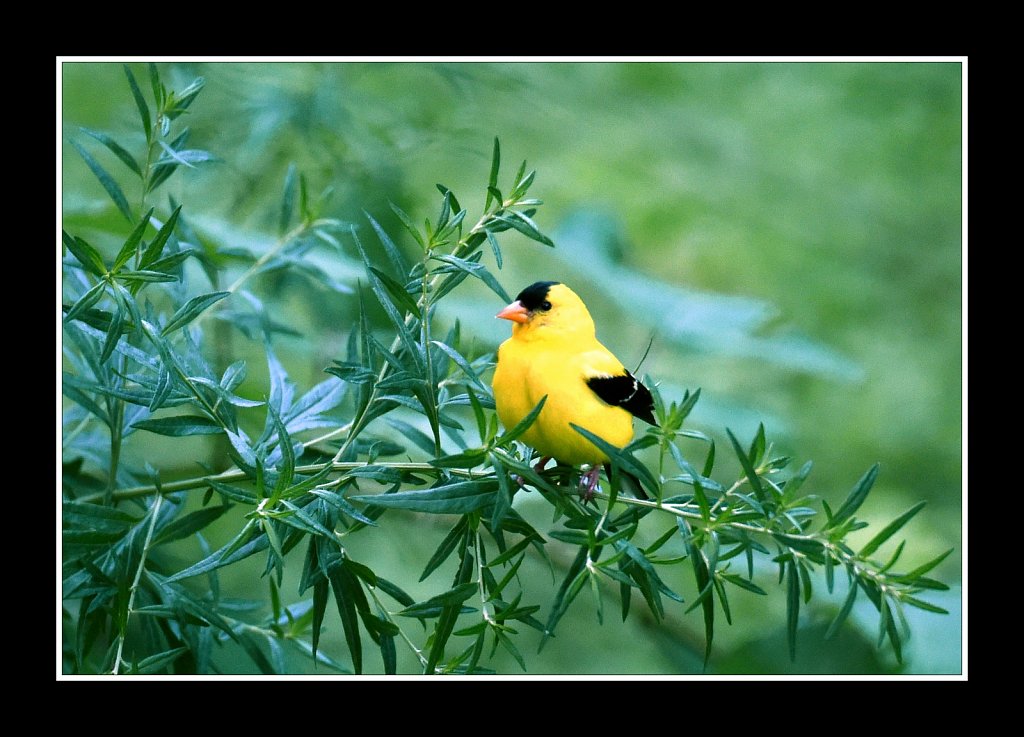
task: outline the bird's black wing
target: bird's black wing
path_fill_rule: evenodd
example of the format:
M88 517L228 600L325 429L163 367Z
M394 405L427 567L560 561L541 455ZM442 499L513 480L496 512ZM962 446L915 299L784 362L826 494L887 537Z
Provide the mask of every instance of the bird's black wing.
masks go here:
M611 405L622 407L640 419L652 425L658 426L653 413L654 405L653 398L649 390L627 370L624 375L594 377L587 379L586 383L601 399Z

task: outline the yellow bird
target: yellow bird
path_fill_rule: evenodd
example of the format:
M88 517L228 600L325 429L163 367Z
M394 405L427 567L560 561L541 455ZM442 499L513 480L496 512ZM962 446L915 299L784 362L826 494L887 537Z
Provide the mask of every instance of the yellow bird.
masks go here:
M591 468L583 475L580 488L584 500L592 499L602 464L609 462L608 456L570 426L570 422L586 429L615 446L623 447L633 439L633 416L656 426L651 392L596 338L595 324L581 298L567 286L555 281L539 281L527 287L495 317L513 321L512 336L500 345L492 384L498 416L507 429L516 426L546 395L547 399L539 415L521 439L542 456L535 469L540 471L551 458L570 465L590 464Z

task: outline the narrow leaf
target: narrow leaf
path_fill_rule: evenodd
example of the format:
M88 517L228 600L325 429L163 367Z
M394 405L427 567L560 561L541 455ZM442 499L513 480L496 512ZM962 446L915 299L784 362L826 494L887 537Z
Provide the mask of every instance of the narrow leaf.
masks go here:
M111 269L112 272L117 272L124 266L135 253L144 233L147 228L154 210L152 207L140 220L123 245L117 256Z
M205 310L217 302L229 296L231 292L224 291L205 294L193 298L176 311L167 324L160 333L165 336L183 327L200 315Z
M388 235L379 224L369 213L364 210L364 214L377 234L378 238L385 250L394 270L394 273L397 278L404 278L408 273L408 269L400 251Z
M800 582L795 563L791 560L786 566L787 570L787 637L790 659L795 661L796 655L796 643L800 604Z
M738 441L731 431L727 428L727 433L747 478L759 501L764 505L768 500L761 481L756 472L747 454L740 445Z
M901 528L925 506L926 501L921 501L892 521L878 533L859 551L858 555L862 557L867 557L873 553L886 541Z
M71 140L71 144L81 156L89 168L100 182L119 210L129 222L133 221L131 209L121 188L113 178L77 141Z
M385 494L354 496L350 500L390 508L398 508L437 514L463 514L483 508L494 501L494 495L497 488L497 481L493 477L459 482L429 489Z
M64 320L69 321L74 320L79 315L90 308L102 298L106 284L103 280L94 285L65 312Z
M224 432L224 428L216 422L205 416L174 416L140 421L133 424L132 427L156 433L161 435L178 437L192 435L215 434Z
M495 137L493 145L492 158L484 209L485 211L490 207L491 200L494 196L493 191L497 185L500 163L500 148L499 139ZM498 201L499 207L502 202L499 195Z
M128 66L124 65L124 70L134 99L138 110L147 142L151 140L153 131L149 108L132 72Z
M343 565L339 564L333 567L328 571L338 610L341 617L344 634L352 658L354 671L359 675L362 671L362 647L356 605L355 589L360 588L360 584L353 574Z
M145 269L158 259L162 253L164 247L172 233L181 210L180 205L174 209L170 216L147 247L140 261L140 269Z
M104 145L113 153L130 169L138 176L142 178L143 174L138 164L132 155L107 134L89 129L84 127L80 127L81 131L90 136Z
M290 163L285 176L283 192L278 221L278 230L280 236L286 232L292 217L294 209L296 192L296 167L294 163Z
M866 498L878 475L879 464L875 463L857 483L839 508L833 515L828 525L829 530L837 526L854 515Z
M547 399L546 394L529 413L518 423L512 428L508 430L496 440L495 447L505 447L527 431L540 413Z
M82 266L82 267L99 277L103 277L107 274L107 270L98 251L82 238L70 236L67 232L62 231L62 238L64 244L72 253Z

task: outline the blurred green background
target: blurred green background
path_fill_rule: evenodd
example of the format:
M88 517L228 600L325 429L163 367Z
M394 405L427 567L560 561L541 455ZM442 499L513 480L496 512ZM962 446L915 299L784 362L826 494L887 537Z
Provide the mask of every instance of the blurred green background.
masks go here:
M819 581L814 603L803 611L797 660L790 663L785 647L785 601L769 567L761 581L769 597L733 593L733 626L719 625L708 673L957 673L961 671L962 388L961 65L952 63L179 63L160 64L165 81L179 88L201 75L208 83L190 111L191 146L210 150L222 160L175 177L171 191L206 238L240 246L274 235L285 171L294 161L314 192L334 188L324 213L365 225L364 208L412 253L387 203L392 200L416 219L437 215L437 181L453 189L474 222L482 206L494 135L502 141L504 186L522 158L539 173L531 192L545 201L535 219L558 246L554 251L514 234L503 239L505 264L499 273L490 254L484 258L511 294L537 279L563 280L583 296L598 323L598 336L632 369L655 338L643 368L670 399L702 387L692 423L721 439L726 427L749 439L761 420L780 451L815 463L812 491L838 501L872 463L881 462L881 476L862 513L875 529L922 498L930 505L905 529L908 568L955 546L956 550L934 574L953 588L927 598L951 611L949 617L908 610L913 633L904 667L875 647L877 616L868 604L833 641L821 637L844 592L829 597ZM519 640L531 673L700 673L703 648L701 615L675 605L659 627L636 604L628 623L617 621L617 593L608 590L604 625L597 624L592 597L582 594L539 656L539 633L527 630ZM84 126L120 135L139 127L120 63L63 64L63 211L66 228L118 217L102 189L67 143ZM342 354L354 301L311 297L299 279L278 273L259 284L278 320L299 334L275 336L275 348L303 390L324 378L323 367ZM353 548L414 595L435 593L448 568L417 585L421 565L446 532L441 519L391 512L383 528L352 538ZM467 282L452 294L440 321L458 319L483 347L494 347L509 331L492 316L501 306L494 294ZM194 476L194 456L137 435L129 452ZM523 582L544 618L560 578L538 561ZM265 597L254 561L225 575L221 585L239 597ZM250 359L250 391L257 396L265 376L261 349L235 333L232 350ZM517 495L516 507L544 532L551 516L536 495ZM323 648L346 659L335 611L328 616ZM360 270L351 251L331 266L353 288ZM520 670L503 651L487 664L503 674ZM666 581L691 598L681 567ZM236 672L253 672L252 663L239 656ZM224 518L225 541L239 522Z

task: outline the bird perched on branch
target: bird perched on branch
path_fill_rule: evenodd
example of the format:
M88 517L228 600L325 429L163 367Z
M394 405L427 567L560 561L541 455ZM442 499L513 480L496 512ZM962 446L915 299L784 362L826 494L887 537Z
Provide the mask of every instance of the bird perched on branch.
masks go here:
M492 382L498 416L507 429L515 426L547 396L540 414L520 439L542 455L534 470L540 471L551 458L570 465L590 464L580 483L580 493L585 502L593 498L601 465L609 462L608 456L569 424L580 426L619 448L633 439L633 416L656 426L652 393L596 338L595 324L581 298L567 286L555 281L538 281L525 288L496 317L513 321L512 336L499 347L497 364ZM644 495L637 481L635 490Z

